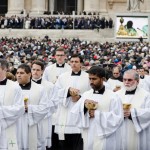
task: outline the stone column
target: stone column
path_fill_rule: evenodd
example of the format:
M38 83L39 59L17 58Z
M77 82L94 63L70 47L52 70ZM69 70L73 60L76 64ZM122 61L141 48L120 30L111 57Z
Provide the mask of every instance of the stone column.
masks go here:
M107 13L107 1L105 0L100 0L100 13Z
M78 15L83 12L83 0L77 0L77 13Z
M32 0L31 11L31 13L29 14L34 15L43 15L44 11L46 11L46 4L45 0Z
M8 11L6 15L7 16L15 15L20 14L22 13L20 12L24 10L24 0L8 0Z
M55 0L49 0L49 10L51 13L52 15L54 11L54 6Z
M84 0L84 11L87 12L99 12L100 10L100 0Z

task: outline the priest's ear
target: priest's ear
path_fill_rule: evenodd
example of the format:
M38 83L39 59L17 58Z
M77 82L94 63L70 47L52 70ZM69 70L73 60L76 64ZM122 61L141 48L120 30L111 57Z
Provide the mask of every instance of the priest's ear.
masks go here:
M106 81L108 80L104 77L102 77L103 82L104 81Z
M139 80L137 80L138 85L139 84Z

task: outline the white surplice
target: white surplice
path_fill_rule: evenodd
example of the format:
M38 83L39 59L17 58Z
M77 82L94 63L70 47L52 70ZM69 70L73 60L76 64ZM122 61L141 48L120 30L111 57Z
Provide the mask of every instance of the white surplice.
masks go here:
M3 150L7 150L5 149L12 150L18 150L16 134L16 122L18 118L22 116L25 110L22 101L22 93L21 89L18 84L10 80L7 80L7 84L5 85L0 85L0 149Z
M120 86L122 89L123 85L123 82L120 81L116 79L113 79L109 78L107 82L107 83L112 90L116 88L116 86Z
M139 86L145 90L149 92L150 92L150 76L149 75L145 75L143 80L142 78L141 80L141 77L139 81Z
M150 141L149 143L150 137L150 96L148 92L143 89L139 87L137 87L135 94L127 95L125 95L125 90L123 89L117 92L117 93L120 97L122 101L122 103L130 103L131 105L131 114L132 120L128 119L129 118L124 119L124 121L122 125L122 137L123 149L126 150L146 150L150 149Z
M121 138L120 133L120 126L123 120L122 107L121 101L117 95L109 89L105 88L105 92L102 94L97 94L93 93L93 89L90 90L84 93L83 95L76 105L72 108L71 112L74 116L75 115L79 116L80 119L76 121L77 126L84 130L82 134L84 142L84 150L119 150L121 149L120 138ZM95 100L93 101L98 102L98 106L96 110L95 111L95 116L94 118L90 118L88 113L87 111L84 115L84 102L86 99Z
M72 116L70 112L71 108L75 105L76 102L73 102L71 98L72 97L67 97L69 87L75 88L79 90L81 92L78 94L82 95L83 93L84 92L90 89L88 74L86 72L82 71L80 76L71 76L71 71L70 71L61 75L58 79L55 85L55 86L58 91L58 95L56 99L54 99L55 103L58 104L58 108L56 116L57 116L57 118L55 128L55 132L59 135L59 139L62 140L64 140L64 133L69 134L75 133L79 133L81 132L80 130L75 124L77 118L72 118Z
M43 88L47 91L48 99L49 112L48 113L42 121L43 126L43 130L42 132L44 140L45 138L45 143L44 145L48 147L51 147L51 143L52 127L52 122L51 117L54 112L55 112L55 108L53 102L52 103L51 99L53 92L54 84L50 82L43 79L42 78L41 86L42 84Z
M53 83L54 83L58 80L57 79L61 74L71 70L70 64L69 66L66 62L64 66L65 67L58 67L57 68L56 63L55 63L51 65L46 67L43 74L43 79L44 79Z
M17 125L18 131L17 135L18 140L19 150L43 150L47 149L45 147L45 139L43 139L43 123L40 121L48 114L49 108L48 103L48 99L47 94L43 87L39 85L32 81L31 82L31 89L29 90L22 90L23 92L23 96L22 100L24 100L24 98L28 98L28 113L25 113L18 121Z

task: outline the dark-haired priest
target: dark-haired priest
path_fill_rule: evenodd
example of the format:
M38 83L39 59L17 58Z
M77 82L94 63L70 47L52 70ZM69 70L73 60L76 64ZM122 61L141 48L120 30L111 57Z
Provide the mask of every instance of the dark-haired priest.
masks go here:
M30 67L26 64L22 64L19 66L18 67L16 75L17 81L22 89L23 93L23 98L26 112L18 121L17 127L18 131L17 137L18 139L19 150L33 149L40 150L46 149L45 144L43 148L43 144L45 141L44 142L42 137L43 129L43 125L41 121L48 113L50 105L49 107L48 104L48 97L46 92L43 87L32 81L31 80L31 71Z

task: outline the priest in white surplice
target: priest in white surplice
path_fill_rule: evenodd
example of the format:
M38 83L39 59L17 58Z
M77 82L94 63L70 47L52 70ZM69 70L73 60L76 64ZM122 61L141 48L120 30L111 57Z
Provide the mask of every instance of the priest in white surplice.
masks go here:
M121 148L121 143L120 126L123 120L122 106L121 101L117 95L112 91L108 89L103 85L103 81L105 76L105 71L104 69L99 67L100 66L93 66L88 70L90 83L92 89L84 93L80 100L77 103L72 109L71 111L73 115L77 115L81 118L76 122L79 127L83 129L82 138L83 136L84 142L84 150L120 150Z
M121 72L120 71L119 67L114 67L112 71L112 77L108 79L107 83L111 89L115 92L121 89L123 85Z
M150 137L150 96L148 92L138 86L139 81L139 77L138 73L134 70L129 70L125 72L123 77L123 81L125 88L117 92L122 101L124 110L124 122L122 126L122 137L123 149L126 150L149 150L150 148L150 141L149 143Z
M145 75L145 71L144 68L140 68L138 72L140 77L139 82L139 86L148 92L150 92L150 76L149 75Z
M55 83L60 75L63 73L67 72L67 71L71 70L70 64L69 66L67 63L65 63L66 56L65 49L61 47L60 47L56 49L55 54L56 63L55 63L51 65L46 67L43 74L43 79L53 83ZM55 113L53 114L51 120L52 118L52 148L50 149L54 150L52 149L58 149L56 148L58 144L58 137L54 132L54 126L56 122L57 118L56 119L56 115ZM56 106L54 102L54 104L57 108L57 104Z
M24 114L25 110L24 106L22 102L22 93L21 89L18 84L10 80L6 79L6 72L8 68L8 64L6 60L2 59L0 59L0 149L3 150L7 150L5 149L12 150L17 150L18 148L17 144L16 131L16 122L18 118Z
M52 129L51 117L52 113L56 110L54 109L56 108L52 107L53 104L51 100L50 101L53 91L54 84L46 80L42 79L42 75L44 70L44 63L40 61L37 60L32 63L31 71L32 75L32 81L33 81L38 84L42 85L47 92L48 98L49 98L48 105L50 105L51 106L49 112L42 121L44 128L42 134L43 132L43 139L44 137L43 141L45 138L45 147L50 148L51 146L51 136L52 132L51 128Z
M22 150L28 150L26 149L35 150L42 150L46 149L45 146L45 144L43 148L43 142L45 142L45 140L43 141L42 135L43 129L41 121L48 113L50 105L49 107L48 104L48 97L46 92L43 87L30 80L31 76L31 70L29 66L25 64L21 64L18 68L16 73L17 81L21 87L23 92L23 98L26 110L26 112L18 121L18 141L19 149Z
M82 67L83 60L80 56L76 55L72 55L70 59L70 63L72 70L63 74L60 76L59 77L55 85L55 89L56 87L58 91L58 100L56 97L55 101L57 99L58 106L57 117L57 121L55 127L55 133L57 133L62 143L62 147L60 149L62 148L64 150L82 150L83 148L83 142L81 136L81 132L79 128L77 126L76 128L75 122L77 118L72 118L72 116L70 112L71 108L75 105L78 100L83 93L84 92L90 89L89 81L87 73L81 70L81 65Z

